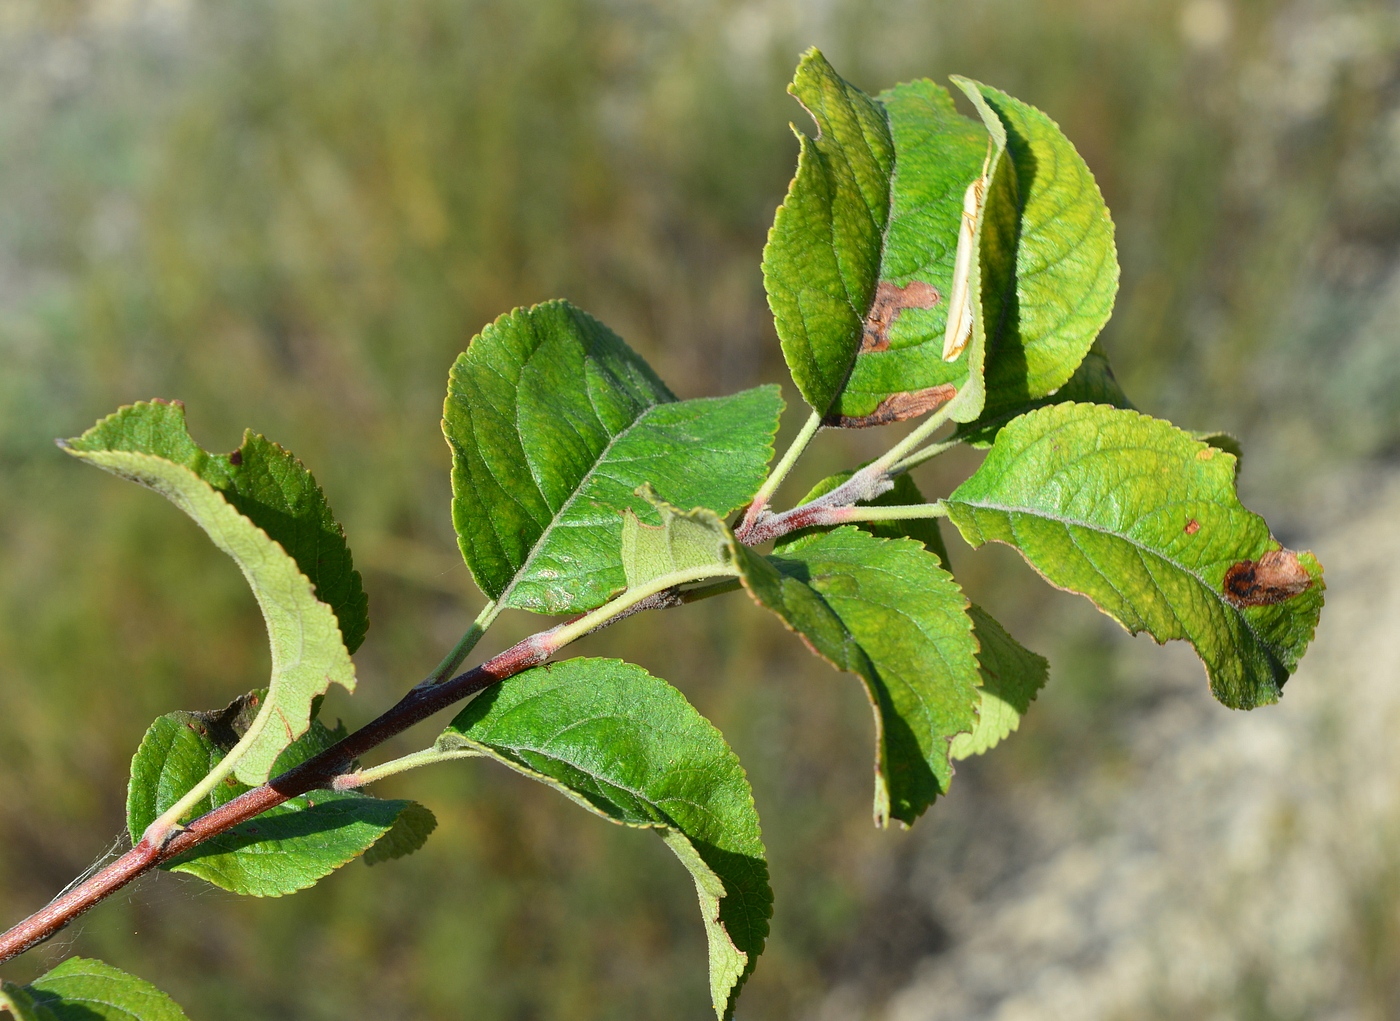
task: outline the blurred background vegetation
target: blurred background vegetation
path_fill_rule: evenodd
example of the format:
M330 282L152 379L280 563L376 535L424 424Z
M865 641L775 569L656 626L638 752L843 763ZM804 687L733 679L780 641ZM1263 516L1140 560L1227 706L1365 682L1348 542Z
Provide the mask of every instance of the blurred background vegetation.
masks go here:
M1400 443L1400 17L1390 0L392 0L10 0L0 5L0 916L22 917L122 839L126 763L152 717L172 709L217 707L267 676L262 622L237 570L163 500L72 463L52 446L123 403L154 396L185 400L194 436L209 449L233 449L246 425L298 452L326 488L365 575L373 619L355 699L333 698L327 712L361 724L429 670L481 604L450 534L448 456L437 425L448 366L480 326L514 306L563 295L608 321L686 398L786 379L758 273L764 234L793 169L800 109L783 91L799 52L816 43L846 76L871 92L909 78L963 73L992 83L1050 112L1089 160L1116 219L1124 280L1104 344L1138 406L1188 427L1230 429L1246 441L1242 493L1289 545L1305 545L1391 474ZM148 878L6 972L23 981L69 952L102 957L168 988L194 1018L705 1018L704 942L688 881L660 842L611 827L500 769L466 763L382 785L430 804L442 825L419 855L370 870L357 864L293 899L243 901L178 876ZM1052 683L1008 746L960 769L953 796L907 834L869 826L871 721L857 684L813 660L793 637L735 597L612 628L580 651L633 658L678 685L727 735L752 776L772 862L777 906L771 943L741 1001L740 1018L863 1017L956 950L964 936L937 891L960 887L991 845L1010 855L1038 811L1081 812L1105 776L1132 784L1133 749L1164 696L1134 643L1076 599L1051 593L1011 556L952 554L969 590L1052 663ZM1361 900L1328 960L1336 991L1278 1005L1266 966L1235 969L1215 986L1150 975L1128 1017L1400 1017L1399 864L1360 873ZM879 432L824 437L793 489L890 442ZM919 476L928 491L941 494L975 461L959 452ZM1165 688L1198 708L1209 701L1199 667L1184 667L1188 685ZM1053 1016L1006 1013L986 996L959 1016ZM539 625L506 617L495 648ZM400 752L429 741L438 720L401 740ZM907 1017L945 1016L906 997Z

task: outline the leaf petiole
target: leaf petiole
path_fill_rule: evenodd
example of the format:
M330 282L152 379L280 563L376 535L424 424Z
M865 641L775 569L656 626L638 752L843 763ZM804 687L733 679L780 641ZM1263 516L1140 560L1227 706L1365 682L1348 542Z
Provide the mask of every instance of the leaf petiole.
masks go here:
M502 608L495 600L490 600L485 606L469 628L421 686L432 686L451 678L470 652L496 619Z
M821 426L822 415L814 410L777 465L755 495L746 513L742 527L751 526L767 508L771 498L789 473Z
M341 775L332 782L332 789L339 791L353 790L379 781L393 775L440 762L476 757L480 757L483 753L467 748L440 750L434 746L380 764L376 766Z
M895 474L907 471L961 444L964 440L955 437L942 442L931 444L903 458L890 467L890 473Z
M936 503L912 505L880 506L857 506L835 509L832 513L835 523L866 521L882 521L945 518L949 513L948 507L940 501Z
M872 476L889 473L898 470L896 466L946 422L954 406L954 401L949 401L943 405L902 440L858 473Z

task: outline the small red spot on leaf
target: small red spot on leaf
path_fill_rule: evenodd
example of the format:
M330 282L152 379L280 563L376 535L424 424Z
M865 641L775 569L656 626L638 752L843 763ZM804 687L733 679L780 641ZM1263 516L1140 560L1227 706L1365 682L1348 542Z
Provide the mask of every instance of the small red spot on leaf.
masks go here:
M243 457L241 449L236 449L229 454L229 460L232 465L237 466L241 465L243 461Z
M1285 548L1265 553L1258 561L1245 560L1232 565L1225 574L1223 588L1226 599L1239 608L1276 604L1306 591L1313 581L1299 561L1296 553Z
M901 311L907 308L925 309L934 307L940 300L939 291L923 281L913 280L903 287L898 286L886 281L879 284L870 310L865 321L860 349L861 353L883 351L889 348L888 332Z
M1186 535L1195 535L1200 529L1200 523L1194 518L1188 521L1184 529Z

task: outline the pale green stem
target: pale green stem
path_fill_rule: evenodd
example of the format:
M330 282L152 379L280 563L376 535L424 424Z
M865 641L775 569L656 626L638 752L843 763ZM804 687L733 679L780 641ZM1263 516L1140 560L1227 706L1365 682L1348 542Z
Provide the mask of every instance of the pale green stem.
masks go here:
M892 474L906 471L931 459L962 443L962 439L954 438L943 442L931 444L902 459L891 466L890 470Z
M946 504L940 503L897 506L857 506L839 509L840 522L906 520L939 518L946 517L949 512Z
M954 402L949 401L902 440L875 461L868 465L862 471L871 475L883 474L894 470L894 466L945 423Z
M181 829L180 820L205 798L216 786L233 773L239 761L261 734L269 715L267 702L242 737L214 768L196 785L148 826L142 837L158 848L162 847L169 836Z
M436 684L451 678L473 648L489 628L501 611L501 607L493 600L487 603L469 629L435 669L428 679L428 684Z
M606 623L638 603L675 586L719 577L738 576L738 568L732 564L710 564L687 569L662 576L644 585L631 588L614 600L574 621L560 626L539 636L541 650L551 655L559 649Z
M747 517L755 517L765 509L774 494L785 479L821 426L822 415L813 411L777 465L755 495Z
M481 752L466 748L440 750L435 747L430 747L375 766L337 777L333 784L334 790L348 790L362 787L399 773L440 762L481 756Z

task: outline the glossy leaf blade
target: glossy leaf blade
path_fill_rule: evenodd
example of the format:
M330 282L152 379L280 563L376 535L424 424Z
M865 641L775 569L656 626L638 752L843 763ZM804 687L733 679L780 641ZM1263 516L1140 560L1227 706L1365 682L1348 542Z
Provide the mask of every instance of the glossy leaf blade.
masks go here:
M1048 662L1019 643L994 619L978 605L972 603L969 612L979 646L978 661L982 682L976 727L971 732L957 735L950 746L953 759L962 759L987 751L1014 732L1048 676Z
M988 413L995 414L1051 394L1069 380L1111 314L1119 276L1112 220L1090 169L1056 123L1039 110L996 89L965 79L954 79L987 116L997 117L1006 132L1006 163L1015 187L989 197L989 220L1013 219L1018 226L1014 250L1014 273L996 305L984 304L988 333L985 377ZM997 295L999 288L988 288L989 301ZM992 209L1010 201L1012 209Z
M842 79L815 48L804 55L788 90L812 116L819 130L814 141L798 131L800 150L797 172L770 231L763 258L763 279L786 361L803 398L817 411L827 413L845 381L861 340L864 319L874 297L879 274L882 239L889 211L889 181L894 168L894 149L883 110L872 98Z
M1083 594L1132 632L1149 631L1160 643L1175 638L1190 640L1205 663L1213 694L1226 705L1242 709L1273 702L1313 636L1323 600L1322 569L1312 554L1282 550L1261 518L1242 507L1235 492L1235 457L1198 441L1169 424L1134 412L1097 405L1059 404L1024 415L1002 428L984 464L947 499L951 519L972 546L995 540L1013 546L1053 585Z
M63 1021L185 1021L186 1015L167 994L145 981L101 961L74 957L66 960L23 989L37 1009L36 1019Z
M950 363L943 358L945 332L954 283L956 254L967 188L980 175L989 156L988 175L995 181L1001 149L983 125L958 113L946 88L925 79L903 84L880 94L879 101L886 113L896 155L889 214L881 252L878 285L867 308L855 363L830 415L831 423L851 427L878 425L924 414L965 392L960 406L976 403L979 393L983 326L975 316L973 343ZM982 260L973 259L967 284L975 309L982 290ZM979 217L974 252L988 241ZM975 411L965 411L959 418L975 417Z
M440 750L471 748L552 787L584 807L615 823L657 830L693 875L702 910L709 944L712 999L718 1016L729 1017L740 986L751 972L767 936L772 903L765 852L747 777L721 735L674 688L640 668L617 660L575 659L523 672L486 691L462 711L438 740Z
M299 796L194 848L161 868L193 874L235 894L276 897L307 888L376 844L415 803L377 799L361 793L325 791ZM132 762L127 805L129 834L135 843L152 821L204 778L222 758L228 745L237 739L238 701L221 713L172 713L158 718L148 730ZM279 756L275 771L280 774L334 744L343 735L314 720L307 733ZM229 777L196 807L197 816L213 810L251 789Z
M453 453L453 517L463 555L482 590L505 606L550 613L576 612L598 607L627 584L621 558L622 512L631 507L646 524L659 524L657 514L634 494L638 486L649 482L662 499L682 507L705 506L724 516L749 502L764 477L782 404L777 387L761 387L723 398L677 401L638 356L601 323L564 302L553 302L503 315L471 342L452 369L443 426Z
M238 564L254 593L267 626L273 664L268 696L248 731L251 736L233 769L239 780L253 786L266 780L275 758L310 726L313 702L335 682L353 692L356 676L334 610L317 598L314 587L295 560L261 528L237 510L223 492L185 462L193 462L213 474L208 455L203 455L185 433L182 410L173 405L139 404L116 413L64 447L72 455L163 494L184 511ZM282 462L278 470L291 470ZM257 443L248 449L263 450Z
M960 759L988 750L1019 727L1019 721L1048 675L1048 662L1022 646L983 609L974 603L968 609L978 647L977 658L981 681L976 726L971 732L958 733L950 743L951 758ZM949 561L936 518L861 522L856 527L882 538L912 538L938 557L941 565L949 570ZM896 476L894 488L867 503L877 506L917 505L927 501L908 474ZM854 473L849 471L829 477L813 488L799 503L810 502L837 487ZM802 536L831 529L805 529L778 540L775 552Z
M899 86L873 99L842 79L815 49L804 56L789 90L812 115L818 129L815 140L802 135L797 173L776 216L764 253L764 281L785 358L802 395L829 425L858 428L884 424L925 414L958 397L954 420L974 419L981 407L982 324L976 315L972 343L950 363L943 360L943 344L965 194L984 169L995 179L1001 147L999 120L991 131L956 112L947 90L926 80ZM976 309L981 293L981 262L973 257L968 283ZM983 218L978 210L973 252L982 246Z
M952 774L948 745L955 735L975 728L980 678L967 599L951 575L918 543L908 539L882 539L845 525L828 532L805 536L764 558L744 550L739 559L744 584L756 601L774 612L815 651L839 669L857 674L864 681L875 715L877 749L874 812L877 825L885 825L891 816L909 825L947 788Z

